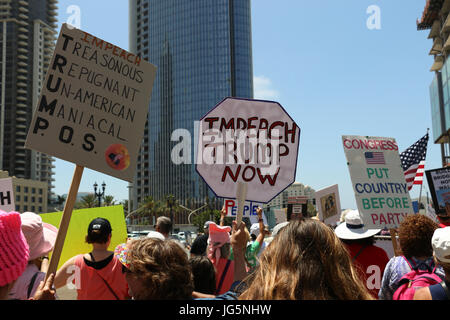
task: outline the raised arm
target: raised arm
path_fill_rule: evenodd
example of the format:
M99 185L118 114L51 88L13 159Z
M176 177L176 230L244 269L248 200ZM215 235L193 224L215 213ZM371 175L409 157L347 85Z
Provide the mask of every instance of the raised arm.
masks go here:
M256 211L258 217L259 227L259 234L257 238L256 239L257 242L261 245L264 239L265 233L263 220L262 215L262 210L259 206Z

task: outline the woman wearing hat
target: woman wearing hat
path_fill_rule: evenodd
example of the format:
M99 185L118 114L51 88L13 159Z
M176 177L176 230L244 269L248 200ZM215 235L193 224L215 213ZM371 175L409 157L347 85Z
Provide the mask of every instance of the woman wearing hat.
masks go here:
M345 216L345 221L338 226L335 230L336 235L345 244L353 263L358 270L366 286L374 298L378 298L378 294L381 284L381 278L389 258L386 252L381 248L374 245L374 236L379 233L382 229L369 229L365 228L362 220L357 210L350 210Z
M42 218L38 214L31 212L25 212L20 215L22 224L21 228L29 247L29 255L27 267L21 276L17 280L9 294L8 299L21 300L26 300L33 297L41 281L45 279L46 272L48 267L48 253L52 251L54 246L58 230L57 228L50 224L42 222Z
M70 279L74 278L79 300L124 300L129 298L128 292L128 288L125 277L122 271L122 265L118 259L114 256L114 252L108 250L111 241L112 229L109 221L103 218L96 218L89 224L86 238L86 242L92 245L92 252L78 255L68 260L57 272L55 279L55 287L58 288L65 286Z

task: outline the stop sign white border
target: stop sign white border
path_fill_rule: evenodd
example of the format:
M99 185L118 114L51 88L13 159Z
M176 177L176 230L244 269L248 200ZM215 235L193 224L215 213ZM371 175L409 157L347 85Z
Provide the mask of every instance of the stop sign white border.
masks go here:
M217 197L223 198L236 199L236 190L239 182L248 183L248 191L246 200L264 203L270 202L274 198L292 184L295 180L297 169L299 142L301 129L278 102L262 100L227 97L220 102L200 119L200 124L196 143L197 145L197 150L195 155L197 159L195 168L197 172ZM274 186L270 186L268 178L264 180L264 175L262 175L264 183L261 183L261 177L256 172L252 181L248 182L243 179L241 174L234 182L229 173L224 183L221 181L224 174L225 164L208 164L202 163L203 155L203 143L202 139L205 131L208 127L204 120L209 117L224 117L228 119L237 118L247 119L256 116L260 120L264 114L269 124L275 121L279 121L288 122L288 129L296 128L294 141L293 144L289 138L288 144L283 140L279 142L289 148L289 154L285 156L280 157L280 167L276 181ZM232 164L228 166L235 175L237 171L239 164ZM221 107L227 107L226 114L217 110ZM243 173L247 166L246 164L241 164L241 173ZM251 107L260 108L257 112L251 111ZM284 146L281 153L285 152L286 148ZM249 102L254 105L249 107ZM256 186L253 180L257 181ZM242 104L246 104L244 108Z

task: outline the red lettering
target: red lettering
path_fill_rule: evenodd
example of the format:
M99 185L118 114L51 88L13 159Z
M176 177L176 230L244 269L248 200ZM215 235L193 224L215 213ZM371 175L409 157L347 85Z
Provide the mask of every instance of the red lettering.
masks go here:
M238 165L237 169L234 175L230 167L228 166L225 167L222 177L221 181L224 182L225 182L227 176L227 172L228 173L231 179L235 182L237 182L241 168L241 165Z
M91 35L83 31L84 35L84 38L82 38L82 42L83 41L87 43L89 43L89 41L87 39L88 35L89 36Z
M288 138L290 134L291 136L291 143L294 143L295 141L296 134L297 128L296 124L293 121L292 124L292 129L290 129L288 128L288 124L286 121L285 126L285 140L286 144L289 140Z
M344 139L344 147L348 148L346 149L351 149L352 145L350 140L348 139ZM350 142L350 145L347 144Z
M229 208L233 208L235 205L235 201L233 200L225 200L225 211L226 209L227 213Z
M275 122L271 124L269 129L268 136L269 139L273 139L272 136L272 130L277 126L281 126L281 128L284 124L283 122L279 121L275 121ZM276 137L280 139L281 139L281 136Z
M242 177L244 181L248 182L252 181L255 175L255 168L251 166L248 166L243 170ZM250 178L246 177L246 173L249 168L252 172L252 174Z
M213 117L215 118L205 118L205 120L204 121L209 123L208 129L212 129L213 127L214 122L218 121L219 118L217 117Z
M257 172L260 180L262 184L264 184L266 180L267 180L270 185L273 186L275 185L277 178L278 175L280 170L280 167L278 167L276 174L272 177L269 175L265 175L263 176L261 172L260 168L257 168Z
M378 215L376 214L371 214L372 219L372 223L375 224L376 224L379 219Z

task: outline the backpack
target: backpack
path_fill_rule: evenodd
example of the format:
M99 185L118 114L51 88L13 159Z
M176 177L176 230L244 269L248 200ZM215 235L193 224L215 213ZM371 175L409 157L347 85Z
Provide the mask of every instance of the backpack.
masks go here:
M395 292L394 291L393 300L414 300L415 288L428 287L437 284L441 283L442 279L434 272L436 268L432 265L426 264L426 270L422 269L419 269L419 265L413 267L413 263L404 257L411 269L412 270L400 278L399 282L399 286Z

